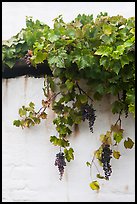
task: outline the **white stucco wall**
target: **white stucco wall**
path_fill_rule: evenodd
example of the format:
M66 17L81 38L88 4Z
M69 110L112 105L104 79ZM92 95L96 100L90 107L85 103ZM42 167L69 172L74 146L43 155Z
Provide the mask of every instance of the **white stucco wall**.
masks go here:
M19 77L15 79L3 79L2 84L2 151L2 186L3 202L60 202L81 202L135 202L135 149L127 150L121 145L119 147L122 156L119 161L113 160L113 174L109 182L101 181L101 189L98 193L93 191L89 187L90 179L89 170L85 163L90 160L94 150L98 148L100 144L99 139L99 135L107 131L112 123L116 121L116 116L110 115L110 106L111 100L105 99L103 102L94 104L97 110L97 117L93 135L89 132L87 123L81 124L79 128L79 135L74 133L70 139L72 146L75 151L75 160L68 164L62 182L58 178L58 173L57 169L54 165L55 156L59 149L53 146L49 141L50 135L56 134L52 121L55 115L50 109L47 121L43 122L38 126L28 129L23 130L12 125L13 120L18 118L18 110L21 105L26 105L31 101L35 102L37 109L41 106L40 102L43 97L42 87L44 79L40 79ZM95 17L101 11L106 11L111 15L122 15L128 17L135 15L135 2L2 2L2 39L6 40L20 31L22 27L25 27L25 16L31 16L44 22L51 26L53 24L52 20L59 15L62 14L65 21L68 22L76 17L80 13L90 14L93 13ZM134 120L131 115L123 121L123 127L125 130L125 137L131 137L134 141L135 135L135 127Z
M95 103L95 107L97 116L93 134L89 132L88 124L85 122L80 125L78 135L74 132L70 140L75 152L75 160L67 165L63 179L60 182L57 167L54 166L55 156L59 151L59 147L54 147L49 141L50 135L56 135L55 127L53 126L52 121L55 116L51 109L48 110L48 119L37 126L23 130L12 125L13 120L18 118L18 109L23 105L27 105L31 100L35 103L38 110L41 106L41 99L43 99L43 93L42 89L43 83L43 79L42 79L20 77L15 79L3 79L2 86L3 99L2 104L3 111L2 112L2 142L3 140L2 173L3 177L2 186L3 202L55 202L119 202L134 202L135 190L135 147L131 150L126 150L121 143L119 147L122 157L118 160L112 159L113 173L109 182L100 180L101 185L101 189L98 193L91 190L89 186L90 181L89 170L85 163L91 160L94 151L100 146L99 135L109 130L111 124L115 122L117 117L112 115L110 109L111 99L109 98L104 99L103 102ZM125 129L125 138L128 136L135 140L135 126L133 117L130 114L127 119L122 120L123 125L123 129Z

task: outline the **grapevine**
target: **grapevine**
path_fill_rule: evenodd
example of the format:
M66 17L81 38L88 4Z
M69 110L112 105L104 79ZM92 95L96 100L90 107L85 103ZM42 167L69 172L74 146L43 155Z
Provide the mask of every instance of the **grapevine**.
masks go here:
M131 112L135 118L135 17L126 18L120 15L114 16L110 16L106 13L101 12L95 19L91 15L79 14L71 23L65 23L61 15L54 19L54 26L51 28L38 20L34 22L31 16L26 18L26 28L22 29L18 34L7 41L3 42L2 49L2 59L3 65L12 68L17 61L23 61L28 65L37 69L38 65L46 62L49 67L44 66L52 71L52 76L43 76L44 80L43 92L44 96L41 102L41 106L39 110L35 110L35 104L31 101L28 106L22 106L19 110L20 119L14 120L13 124L17 127L26 128L40 124L41 120L46 120L48 116L47 109L50 108L56 113L53 123L56 129L55 135L50 135L50 142L54 145L60 147L60 152L55 155L55 164L58 168L60 176L60 180L62 180L66 164L74 159L74 151L69 141L69 137L76 126L80 125L83 121L88 122L90 132L95 134L94 126L98 117L95 107L97 99L101 101L103 97L112 96L114 97L111 108L112 113L118 115L118 119L110 128L106 133L100 135L101 146L94 152L93 158L87 164L91 169L94 164L97 171L96 180L92 176L90 186L94 190L99 190L100 186L97 179L102 179L109 180L113 173L112 166L112 159L118 159L122 156L116 148L120 142L123 142L125 149L131 149L134 145L132 139L128 137L124 140L124 131L122 128L122 115L124 114L126 119ZM102 174L97 166L96 160L103 170Z

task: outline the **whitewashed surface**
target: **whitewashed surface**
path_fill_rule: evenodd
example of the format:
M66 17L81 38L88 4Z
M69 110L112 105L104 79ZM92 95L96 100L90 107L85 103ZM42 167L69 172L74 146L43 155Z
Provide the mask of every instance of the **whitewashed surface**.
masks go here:
M3 79L2 84L2 165L2 186L3 202L81 202L135 202L135 147L131 150L126 150L121 143L119 147L122 157L118 160L112 160L113 172L110 181L101 181L101 189L98 193L90 189L89 185L90 181L89 170L85 163L91 159L94 151L100 146L99 135L109 130L111 124L115 122L117 117L112 115L110 111L110 104L112 100L106 97L101 103L99 102L95 104L97 118L96 120L93 134L89 132L88 126L87 122L80 125L78 134L75 131L70 139L71 144L75 151L75 160L68 164L62 181L60 181L57 169L54 165L55 156L59 149L58 147L54 147L49 141L50 135L56 134L55 128L52 123L52 121L55 115L49 108L48 113L48 119L37 126L23 130L12 125L13 120L18 118L18 110L22 105L26 105L31 101L35 103L38 110L41 106L41 99L43 99L43 93L42 89L43 83L43 79L19 77L14 79ZM134 141L135 135L135 125L133 117L131 115L126 119L123 118L123 129L125 129L125 137L131 137Z

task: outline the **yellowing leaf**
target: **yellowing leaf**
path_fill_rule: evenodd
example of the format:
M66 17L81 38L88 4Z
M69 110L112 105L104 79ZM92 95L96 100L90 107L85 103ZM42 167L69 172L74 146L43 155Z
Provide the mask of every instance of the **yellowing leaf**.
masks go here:
M91 189L94 190L99 190L100 188L98 181L94 181L89 184Z
M47 118L47 114L44 112L43 111L40 115L40 118L45 119Z
M113 125L111 125L111 131L116 132L123 132L123 129L121 129L121 126L117 124Z
M100 136L100 141L103 142L105 137L104 133L103 135L102 133Z
M121 155L119 151L115 151L114 149L113 153L113 157L116 159L120 159L119 158Z
M112 27L108 25L104 24L103 26L103 30L104 34L109 35L112 33Z
M128 136L127 141L125 139L124 144L125 148L128 149L126 148L131 149L133 147L134 143L132 140L132 138L131 140Z
M21 109L20 107L19 112L20 117L25 116L26 116L26 110L22 108Z
M107 131L106 135L102 134L101 133L100 138L101 142L109 145L112 144L111 136L111 132L109 131Z

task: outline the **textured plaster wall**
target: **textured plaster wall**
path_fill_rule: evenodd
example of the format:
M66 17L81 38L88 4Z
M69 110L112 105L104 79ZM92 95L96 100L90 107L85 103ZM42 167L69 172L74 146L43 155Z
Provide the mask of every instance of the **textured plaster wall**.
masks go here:
M48 118L39 125L28 129L15 128L12 124L13 120L18 118L18 110L21 105L26 105L32 100L36 105L36 109L39 109L41 105L41 99L43 99L43 90L42 92L43 79L19 77L14 79L3 79L2 84L2 109L3 107L2 116L2 179L2 186L3 202L81 202L135 202L135 149L127 150L123 147L123 144L119 145L119 149L122 155L120 159L112 161L113 171L110 181L104 181L100 180L101 185L101 189L98 193L93 191L89 187L90 179L89 170L85 163L91 159L94 151L100 146L99 135L106 132L110 127L110 125L116 121L116 116L111 115L110 110L111 98L106 98L100 103L95 103L95 107L97 116L93 134L89 132L88 125L87 123L82 123L79 127L79 132L74 131L72 137L70 138L71 144L75 151L75 160L68 164L62 181L60 181L57 169L54 165L55 158L55 154L59 151L59 147L54 147L49 141L50 135L56 135L55 129L52 123L52 121L55 116L51 109L48 110ZM134 120L130 114L129 117L123 121L123 127L125 130L125 137L130 136L134 141L135 131L135 127ZM97 173L93 167L93 172Z

